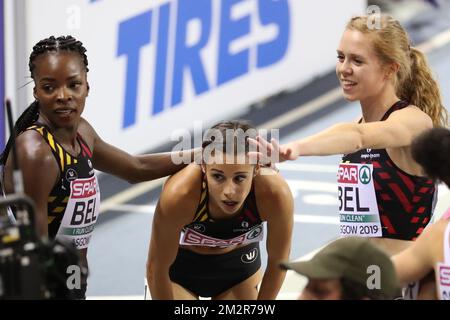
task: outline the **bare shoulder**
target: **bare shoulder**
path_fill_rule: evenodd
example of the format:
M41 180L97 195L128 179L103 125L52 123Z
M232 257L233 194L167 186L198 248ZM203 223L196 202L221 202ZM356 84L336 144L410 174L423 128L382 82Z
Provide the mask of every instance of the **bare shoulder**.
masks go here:
M257 175L254 179L254 186L256 199L259 211L264 221L268 219L270 212L276 211L281 213L284 212L288 215L292 214L293 206L293 197L290 188L282 176L278 173L274 174L266 175Z
M33 130L27 130L19 135L16 140L16 144L19 158L27 163L31 162L40 165L45 165L51 163L55 163L55 160L49 145L44 139L41 134Z
M167 212L173 214L172 212L191 212L195 211L200 200L202 177L201 167L194 163L192 163L169 178L164 185L163 188L160 199L160 205L163 212Z
M409 105L409 106L393 112L391 116L387 119L391 121L394 120L405 120L409 122L413 122L417 125L420 125L421 128L427 129L433 127L433 122L430 116L418 107L414 105Z
M94 142L98 137L98 136L95 130L87 120L82 117L81 116L80 121L78 127L78 132L82 137L88 145L91 150L93 150Z
M85 118L81 117L78 126L78 131L80 131L84 133L90 134L94 131L95 132L94 128L92 126Z
M39 133L33 130L28 130L19 135L16 141L17 153L21 170L24 178L24 182L29 185L24 188L29 191L34 185L41 189L45 186L51 186L55 183L59 176L60 172L57 160L54 156L49 145ZM6 171L9 173L12 167L11 157L8 157Z
M163 190L169 192L176 192L182 195L190 195L200 194L201 184L202 180L202 176L201 167L194 163L192 163L187 166L170 177L166 182L164 186Z

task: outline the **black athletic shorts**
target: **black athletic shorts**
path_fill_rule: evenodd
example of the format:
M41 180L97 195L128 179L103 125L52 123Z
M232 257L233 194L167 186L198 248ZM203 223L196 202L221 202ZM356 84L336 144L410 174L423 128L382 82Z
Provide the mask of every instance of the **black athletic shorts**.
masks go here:
M228 290L247 279L258 271L261 265L259 242L255 242L227 253L223 254L200 254L180 247L175 261L170 268L169 273L171 280L197 295L201 297L214 297Z

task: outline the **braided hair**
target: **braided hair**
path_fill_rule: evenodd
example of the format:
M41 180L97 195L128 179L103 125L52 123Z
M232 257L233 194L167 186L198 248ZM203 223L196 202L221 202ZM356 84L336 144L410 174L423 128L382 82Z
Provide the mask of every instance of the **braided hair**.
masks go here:
M78 53L81 57L87 73L88 71L88 60L85 53L87 50L80 41L69 35L70 36L61 36L56 38L53 36L42 40L35 44L29 58L29 69L32 79L35 80L34 71L36 66L35 61L37 57L45 53L53 51L57 52L62 50L74 52ZM39 115L39 105L38 101L33 101L28 107L20 116L15 123L13 130L15 137L24 131L38 119ZM12 143L12 137L9 138L3 152L0 156L0 165L5 165Z

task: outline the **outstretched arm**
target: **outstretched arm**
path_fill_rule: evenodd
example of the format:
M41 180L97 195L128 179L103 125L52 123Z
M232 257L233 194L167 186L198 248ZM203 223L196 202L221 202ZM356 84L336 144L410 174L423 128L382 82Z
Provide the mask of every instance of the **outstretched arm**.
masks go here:
M269 143L260 137L256 140L250 139L251 143L258 146L259 153L253 153L253 156L259 156L264 163L264 158L271 157L272 153L274 152L279 154L279 161L294 160L300 156L316 156L338 154L348 154L362 149L369 148L375 149L380 148L384 149L409 146L414 138L424 131L433 127L431 118L415 106L411 106L395 112L385 121L377 121L366 123L345 123L337 124L314 135L282 145L277 145L276 140Z
M111 174L133 183L151 180L171 175L177 172L193 161L195 157L199 155L201 151L200 149L194 149L181 152L171 152L140 155L132 155L103 141L88 122L82 119L80 126L80 130L84 135L93 137L92 142L93 148L93 163L95 168Z
M440 260L439 255L443 253L442 246L443 240L442 236L448 221L441 220L433 224L428 226L418 238L405 250L395 255L391 258L395 266L400 285L406 285L407 283L422 279L424 277L434 268L436 262Z
M275 174L255 177L255 187L258 206L262 219L267 221L267 228L268 232L266 246L268 257L267 267L265 271L258 295L258 300L275 299L283 283L286 273L287 272L279 267L280 263L289 259L293 222L293 198L290 190L287 184L279 174Z

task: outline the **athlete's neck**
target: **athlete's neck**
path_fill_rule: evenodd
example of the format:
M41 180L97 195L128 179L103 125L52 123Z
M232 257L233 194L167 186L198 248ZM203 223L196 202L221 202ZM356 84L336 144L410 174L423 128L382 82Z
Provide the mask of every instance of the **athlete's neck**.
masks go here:
M57 127L52 124L46 117L41 114L38 119L38 122L43 124L48 127L50 131L57 141L65 147L72 150L76 151L78 147L77 139L77 126L65 127Z
M373 97L369 97L366 99L360 101L361 105L362 112L363 118L363 122L368 122L379 121L383 116L390 108L393 105L399 100L400 100L396 94L394 88L390 86L381 92L381 94Z

